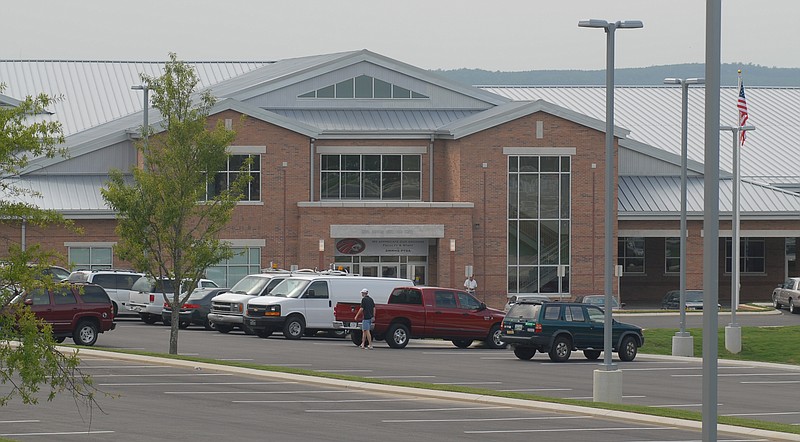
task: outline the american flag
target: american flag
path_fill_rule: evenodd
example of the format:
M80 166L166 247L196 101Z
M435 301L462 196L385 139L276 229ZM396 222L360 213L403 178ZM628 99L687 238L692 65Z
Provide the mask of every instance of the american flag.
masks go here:
M739 92L737 105L739 116L739 127L745 126L748 121L749 117L748 112L743 83L740 76L739 81ZM746 136L746 130L740 130L740 145L743 146L745 142Z

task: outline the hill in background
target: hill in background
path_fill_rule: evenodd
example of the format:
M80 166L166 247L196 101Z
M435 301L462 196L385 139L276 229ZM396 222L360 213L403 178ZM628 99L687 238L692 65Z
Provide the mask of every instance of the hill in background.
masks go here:
M584 71L576 70L549 70L508 72L461 68L453 70L433 70L433 72L463 84L487 86L502 85L549 86L562 85L566 86L605 85L605 70ZM749 64L722 64L721 69L721 85L726 86L737 86L737 69L742 70L745 86L771 86L800 87L800 68L772 68ZM635 68L615 69L615 85L620 86L651 86L663 84L663 79L668 77L681 78L690 78L705 77L704 64L694 63Z

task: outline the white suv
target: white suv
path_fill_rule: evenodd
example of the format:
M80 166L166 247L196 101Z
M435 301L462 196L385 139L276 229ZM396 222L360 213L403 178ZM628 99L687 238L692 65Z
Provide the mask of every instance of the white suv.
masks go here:
M132 313L128 308L132 285L144 274L129 270L103 269L101 270L80 270L70 273L66 280L71 283L87 283L96 284L104 288L113 304L113 311L115 318L119 314Z

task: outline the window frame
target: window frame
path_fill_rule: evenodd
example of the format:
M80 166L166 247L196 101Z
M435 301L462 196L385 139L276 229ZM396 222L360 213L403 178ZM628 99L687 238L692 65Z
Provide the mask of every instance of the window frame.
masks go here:
M261 154L248 152L232 152L227 155L225 169L226 170L214 171L213 190L212 184L207 183L203 201L206 202L210 201L221 192L229 188L230 184L237 179L238 175L241 171L237 168L231 168L232 157L243 157L240 163L241 165L248 159L252 159L247 172L253 179L246 185L239 203L257 203L262 202L262 183ZM224 178L224 183L219 182Z
M742 274L746 273L751 274L766 274L766 258L767 254L766 247L766 238L762 237L740 237L740 257L739 255L740 265L739 272ZM725 258L725 274L732 274L732 238L725 238L724 248ZM755 244L760 244L760 248L761 252L760 256L749 256L750 251L754 249ZM760 261L760 270L751 270L752 266Z
M326 153L320 155L319 186L320 201L422 201L422 154L399 153L352 154Z

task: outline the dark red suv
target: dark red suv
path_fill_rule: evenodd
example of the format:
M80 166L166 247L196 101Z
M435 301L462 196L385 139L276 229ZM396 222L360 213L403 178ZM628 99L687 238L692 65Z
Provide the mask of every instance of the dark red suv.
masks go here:
M88 346L94 345L100 333L114 329L116 325L113 320L113 304L103 288L94 284L70 284L59 286L50 290L41 288L33 290L24 295L24 304L29 306L32 312L38 317L51 325L53 334L57 342L63 342L67 337L71 337L76 344Z

